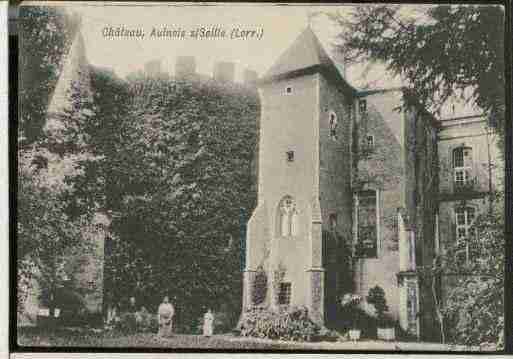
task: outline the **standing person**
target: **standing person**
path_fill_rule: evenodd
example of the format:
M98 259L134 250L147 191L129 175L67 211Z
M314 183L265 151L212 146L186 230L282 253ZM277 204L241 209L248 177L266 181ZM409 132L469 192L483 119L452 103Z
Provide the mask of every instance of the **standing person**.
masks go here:
M210 308L204 315L203 332L203 336L209 337L213 335L214 316Z
M134 296L133 296L129 298L128 310L127 311L129 315L128 318L129 318L129 322L128 324L130 333L131 332L137 332L138 321L137 320L137 311L136 300Z
M172 335L173 323L173 318L175 310L173 306L169 301L169 297L165 296L163 300L158 309L159 331L159 336L164 337L168 337Z
M137 312L136 301L135 296L134 298L133 296L129 298L128 312L131 313L135 314Z

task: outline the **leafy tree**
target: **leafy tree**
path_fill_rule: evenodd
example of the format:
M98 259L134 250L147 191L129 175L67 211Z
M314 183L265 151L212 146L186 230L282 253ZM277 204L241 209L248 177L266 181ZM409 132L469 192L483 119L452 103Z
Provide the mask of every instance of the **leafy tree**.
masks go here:
M19 311L23 306L24 295L32 279L36 279L42 289L42 298L49 306L52 315L56 304L58 290L62 287L68 274L63 268L67 267L73 272L78 268L70 263L75 259L80 260L79 255L72 259L70 254L80 247L82 256L92 248L91 238L87 236L94 214L93 206L81 213L74 212L72 200L77 188L74 179L81 173L80 163L96 160L88 147L88 139L83 127L94 121L94 107L90 98L88 72L84 71L85 57L77 32L79 22L77 18L67 16L56 8L23 7L21 11L21 64L22 73L20 98L21 116L19 136L18 169L18 208L17 264L19 283ZM58 76L64 72L68 74L61 83L60 93L62 97L50 115L48 111ZM72 49L79 57L79 63L68 63L62 60ZM75 46L70 42L73 37Z
M469 236L465 245L468 245L471 255L465 263L453 260L461 249L460 244L456 242L449 246L441 262L441 270L446 274L458 274L455 285L449 290L447 301L442 309L444 315L452 325L447 325L449 338L455 341L474 345L482 343L497 343L503 346L504 316L504 227L503 194L498 193L495 202L497 203L492 212L487 212L478 217L474 224L475 236Z
M354 7L349 17L341 13L327 15L344 30L338 36L336 47L349 63L363 60L385 63L388 70L404 79L422 104L437 113L447 100L454 96L462 96L483 110L501 134L504 128L505 93L504 64L504 9L496 5L483 6L473 5L464 6L450 5L431 6L423 10L388 5L361 5Z
M60 7L38 6L22 6L20 10L18 23L19 33L19 69L20 79L19 94L20 111L19 127L22 134L20 145L29 144L40 138L46 119L46 111L62 67L61 60L68 50L79 24L79 19L74 16L67 16Z

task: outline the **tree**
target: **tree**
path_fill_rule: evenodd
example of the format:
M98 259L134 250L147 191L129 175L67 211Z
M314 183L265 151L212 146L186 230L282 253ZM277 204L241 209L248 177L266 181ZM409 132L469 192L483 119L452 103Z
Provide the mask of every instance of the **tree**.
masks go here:
M465 264L455 260L457 252L461 251L460 244L456 242L449 246L441 262L441 270L446 274L458 274L456 283L449 291L445 305L442 309L444 315L452 325L448 325L449 331L448 335L452 340L466 344L477 345L484 343L497 343L503 347L504 315L504 247L505 243L504 232L504 195L500 192L495 199L496 205L491 212L487 212L479 216L474 223L473 227L476 234L466 239L471 255Z
M339 13L327 15L337 24L343 28L335 47L349 63L357 61L383 62L394 75L399 75L413 91L421 104L434 112L438 112L448 99L454 96L461 96L481 108L499 132L503 134L505 103L504 43L504 9L496 5L485 6L471 5L440 5L427 7L425 11L416 9L413 17L411 9L400 6L381 5L361 5L354 8L349 16Z
M62 193L70 189L64 182L63 177L49 176L48 169L41 166L40 162L42 158L53 157L48 152L37 148L30 150L19 151L18 191L17 204L17 251L18 291L18 310L22 310L26 292L32 279L37 279L48 294L48 298L53 297L56 290L63 281L62 267L68 259L69 251L79 244L87 248L88 243L82 234L84 225L88 221L85 216L72 221L66 212L66 203L62 201ZM69 161L61 167L66 173L74 165ZM52 298L51 309L53 315L53 300Z
M68 50L80 23L78 17L66 15L60 7L38 6L24 6L20 8L19 23L19 66L20 80L19 93L20 113L19 128L22 133L19 143L21 145L32 143L41 137L46 118L46 111L62 67L61 61Z
M401 77L422 106L437 114L450 98L459 96L481 108L499 135L499 147L503 150L505 119L504 28L504 9L498 5L478 6L437 5L415 10L401 6L381 5L365 5L354 7L348 17L341 13L328 14L329 18L343 28L335 47L349 63L357 61L382 62L392 74ZM499 342L504 325L503 290L504 228L502 200L493 199L493 210L477 219L475 226L478 235L468 238L468 245L474 255L471 263L465 264L463 274L455 259L459 243L451 243L444 254L435 260L433 265L420 268L417 272L432 283L443 338L445 337L444 328L449 328L448 339L467 344L477 344L488 341ZM437 295L437 277L449 273L462 274L452 288L446 301L442 304Z
M17 258L19 301L18 309L22 311L24 295L34 278L41 287L42 300L50 307L50 315L53 315L59 291L71 275L76 274L78 267L71 262L93 249L93 242L88 234L93 223L95 208L91 206L79 214L74 209L74 200L77 187L75 180L82 170L80 165L96 160L88 142L87 132L83 129L95 120L94 107L89 90L89 73L85 65L85 50L78 32L79 19L62 13L58 8L23 7L21 19L21 56L20 64L23 75L21 81L20 100L21 114L18 157L18 198Z

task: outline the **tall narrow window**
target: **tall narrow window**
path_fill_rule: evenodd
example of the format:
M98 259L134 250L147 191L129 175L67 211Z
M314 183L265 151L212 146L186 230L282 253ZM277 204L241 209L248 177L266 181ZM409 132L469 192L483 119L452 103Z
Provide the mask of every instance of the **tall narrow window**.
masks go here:
M472 167L472 149L469 147L460 147L453 150L453 163L454 179L454 183L456 187L460 187L466 185L471 181Z
M376 196L376 191L372 190L358 192L358 243L360 256L373 258L377 257L377 219Z
M280 202L279 211L279 216L280 236L285 237L294 236L298 234L298 214L295 203L291 197L287 196Z
M471 207L458 207L455 212L456 214L456 229L457 239L466 238L475 234L474 229L472 226L475 218L475 209Z
M330 138L333 138L331 139L336 140L337 138L337 129L338 123L336 114L332 111L330 111L329 115L330 133Z
M335 213L331 213L329 216L329 227L331 231L336 231L337 225L337 214Z
M471 252L470 243L469 239L475 235L475 230L472 226L475 219L475 209L471 207L459 207L455 209L456 221L456 233L457 245L458 249L456 253L457 258L455 259L462 263L467 264L470 262Z
M374 146L374 136L372 135L367 135L366 138L366 144L369 149L372 149Z
M278 300L279 304L284 305L288 305L290 304L291 296L291 283L289 282L282 282L279 289Z
M359 102L359 111L361 115L363 115L367 113L367 100L365 99L360 99Z

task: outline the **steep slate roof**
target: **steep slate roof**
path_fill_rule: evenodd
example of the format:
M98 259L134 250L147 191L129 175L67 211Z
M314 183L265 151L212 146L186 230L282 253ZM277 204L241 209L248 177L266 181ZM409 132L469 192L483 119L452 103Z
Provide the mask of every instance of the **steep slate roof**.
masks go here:
M335 79L340 82L344 87L352 92L356 91L342 76L316 36L309 26L300 34L289 48L285 51L265 74L259 82L265 83L281 79L299 76L310 73L323 72L326 74L328 79Z

